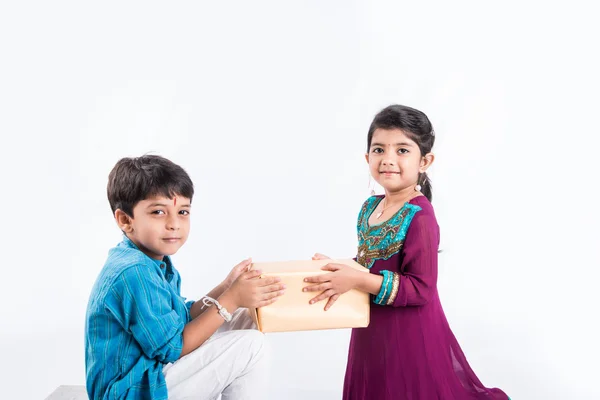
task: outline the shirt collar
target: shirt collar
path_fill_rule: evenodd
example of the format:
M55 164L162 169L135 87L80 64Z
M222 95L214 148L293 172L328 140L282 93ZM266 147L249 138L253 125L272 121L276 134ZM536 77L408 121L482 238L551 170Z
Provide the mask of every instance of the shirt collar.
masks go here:
M155 264L160 270L163 276L169 280L173 273L173 265L170 256L164 256L162 260L157 260L148 256L142 252L145 256ZM125 235L123 235L123 239L121 243L124 247L135 249L141 252L138 246L129 238Z

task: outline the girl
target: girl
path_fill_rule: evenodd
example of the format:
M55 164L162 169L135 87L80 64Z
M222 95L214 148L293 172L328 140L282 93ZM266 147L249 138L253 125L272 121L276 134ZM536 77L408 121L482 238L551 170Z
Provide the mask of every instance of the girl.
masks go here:
M311 300L311 304L327 299L326 310L344 293L354 288L373 294L369 328L353 329L351 337L343 394L344 400L484 400L507 400L507 395L499 389L487 389L479 380L470 367L445 318L436 287L439 237L439 229L431 203L432 194L430 182L426 172L435 159L431 151L435 140L434 131L428 117L420 111L406 106L391 105L376 115L368 131L366 159L372 176L385 190L385 196L372 196L363 204L358 217L358 253L356 260L370 270L371 274L365 274L339 264L330 264L324 267L330 273L305 279L310 284L303 290L323 292ZM317 253L313 258L328 258Z

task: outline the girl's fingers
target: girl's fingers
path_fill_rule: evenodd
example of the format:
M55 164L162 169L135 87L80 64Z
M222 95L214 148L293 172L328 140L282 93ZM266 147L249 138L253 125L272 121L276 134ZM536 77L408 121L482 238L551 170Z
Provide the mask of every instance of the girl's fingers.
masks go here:
M315 253L312 258L313 260L317 260L330 259L327 256L320 253Z
M341 268L340 264L330 263L321 268L322 270L331 271L336 271L340 269Z
M327 311L335 302L338 298L339 298L340 294L335 294L329 298L329 300L326 305L324 310Z
M321 275L308 277L304 279L304 282L313 283L321 283L329 281L329 278L326 273L325 275Z
M331 282L325 282L327 283L318 284L305 287L303 289L304 292L308 292L323 291L331 288Z
M318 296L310 300L309 304L314 304L325 299L330 297L336 293L332 290L334 289L329 289L325 291Z

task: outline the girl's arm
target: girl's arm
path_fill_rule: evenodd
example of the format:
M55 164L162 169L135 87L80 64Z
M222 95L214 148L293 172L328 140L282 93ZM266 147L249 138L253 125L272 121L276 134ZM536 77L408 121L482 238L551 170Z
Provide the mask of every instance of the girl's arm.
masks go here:
M397 307L426 305L435 291L437 280L437 254L439 243L439 230L435 218L431 215L417 213L413 219L407 233L403 247L403 261L400 269L403 273L382 270L380 274L369 274L357 271L347 266L338 264L329 264L322 269L333 273L305 278L305 282L313 284L303 290L322 293L311 300L312 304L328 298L329 300L325 307L327 311L341 295L351 289L357 289L375 295L374 302L381 305L388 305Z
M383 305L390 305L395 307L418 306L427 304L436 290L438 271L439 228L433 215L417 213L412 221L407 233L403 247L403 259L401 269L402 273L387 271L382 271L380 277L382 282L375 294L372 290L368 292L378 295L374 302ZM369 289L374 289L370 285Z

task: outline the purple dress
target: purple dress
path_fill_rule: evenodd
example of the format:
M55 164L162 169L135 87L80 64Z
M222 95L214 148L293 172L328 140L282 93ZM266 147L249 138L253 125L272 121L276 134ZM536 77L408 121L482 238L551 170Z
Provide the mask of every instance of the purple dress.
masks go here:
M381 291L372 301L369 327L352 329L344 387L343 400L507 400L507 395L499 389L489 389L482 384L470 367L445 317L437 291L439 229L431 203L422 195L407 203L389 220L379 225L369 226L368 221L371 214L383 197L374 195L365 202L360 212L357 225L359 242L357 261L375 273L385 276Z

